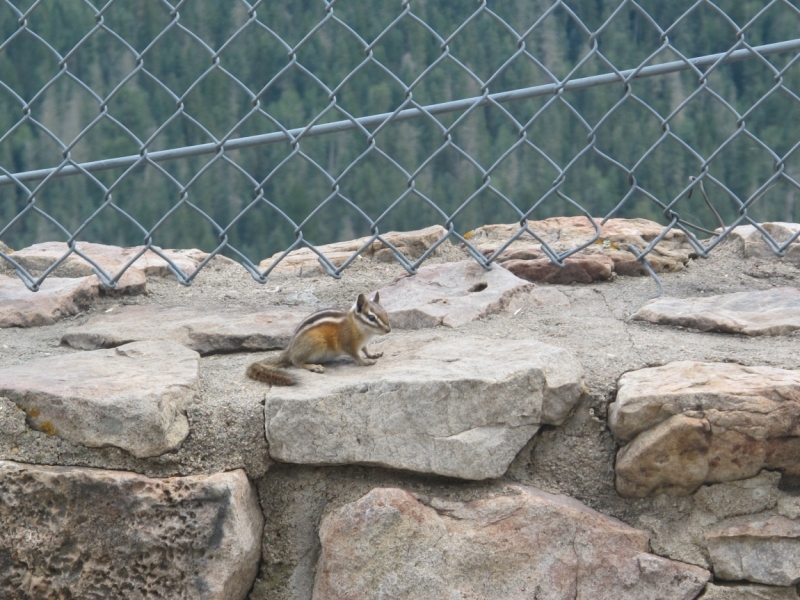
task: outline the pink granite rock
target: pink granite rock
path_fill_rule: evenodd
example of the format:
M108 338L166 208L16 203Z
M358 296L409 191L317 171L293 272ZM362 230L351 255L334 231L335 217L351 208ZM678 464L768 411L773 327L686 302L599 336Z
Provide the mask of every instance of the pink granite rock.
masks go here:
M645 219L611 219L601 226L601 219L594 219L600 230L600 237L593 243L565 260L566 266L561 268L550 263L537 240L527 233L523 234L496 258L498 262L519 276L528 280L555 283L587 282L611 278L610 271L627 276L648 274L643 266L627 248L631 244L641 251L663 232L665 226ZM597 232L587 217L556 217L539 221L529 221L528 226L556 252L564 252L578 247L592 240ZM655 272L680 271L696 254L683 231L672 229L646 257ZM468 241L489 257L519 230L519 224L487 225L470 232Z
M792 287L781 287L767 290L742 292L712 296L679 299L670 297L663 297L647 302L632 316L633 320L647 321L653 323L687 327L699 330L750 335L785 335L800 329L800 290Z
M584 256L580 254L564 259L564 266L560 267L545 258L534 260L511 260L500 262L502 266L521 279L533 282L542 282L552 284L589 283L596 281L604 281L611 278L614 265L611 259L606 256L600 255Z
M690 495L702 484L737 480L756 476L764 467L795 475L800 471L800 371L763 367L750 367L729 363L701 363L690 361L679 361L664 366L628 372L619 379L616 401L609 406L609 428L622 446L615 463L617 491L623 496L640 497L664 492L679 495Z
M142 251L143 246L131 247L126 248L87 242L76 242L77 249L97 263L113 277L126 264ZM28 271L38 273L45 270L69 251L69 246L63 242L44 242L14 252L13 258ZM191 274L208 254L197 249L179 250L164 250L157 248L166 255L186 274ZM166 261L151 250L147 250L133 263L132 267L142 271L148 276L167 276L172 274ZM89 276L93 274L93 265L74 252L53 272L56 276L73 277ZM230 260L223 257L214 257L223 260Z
M313 598L317 600L357 600L375 598L377 589L383 597L424 599L465 598L508 600L536 598L642 600L666 598L677 600L693 600L710 577L705 569L648 554L648 534L592 510L574 499L520 486L508 486L506 495L465 502L420 499L400 489L375 489L362 498L324 517L320 530L322 552L317 565Z
M50 276L44 281L37 292L31 292L18 277L0 275L0 327L28 327L50 325L61 319L78 313L88 308L100 294L108 293L96 276L77 278L63 278ZM125 273L112 293L130 295L146 293L146 278L141 271L131 269Z

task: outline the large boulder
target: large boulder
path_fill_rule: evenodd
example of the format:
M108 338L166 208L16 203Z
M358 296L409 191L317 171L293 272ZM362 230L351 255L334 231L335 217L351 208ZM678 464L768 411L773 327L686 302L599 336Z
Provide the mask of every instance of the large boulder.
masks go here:
M425 599L462 598L509 600L533 598L643 600L661 598L693 600L710 577L705 569L648 554L648 534L594 511L572 498L551 495L529 487L511 486L505 495L464 502L420 498L400 489L377 489L325 517L320 528L322 551L317 567L313 598L319 600L356 600L380 597Z
M126 450L138 458L157 456L179 447L190 431L185 411L197 392L199 354L180 345L166 342L136 342L113 349L84 352L38 359L25 364L0 369L0 396L5 396L25 410L29 424L36 429L88 447L114 446Z
M502 267L496 266L490 270L485 269L472 259L464 261L430 265L420 268L415 276L401 276L394 283L379 290L382 306L386 309L393 327L400 329L418 329L439 326L457 327L486 316L507 309L516 300L521 300L532 292L533 285L517 277Z
M640 497L663 492L680 495L690 494L704 483L731 481L756 476L763 468L780 470L789 474L800 474L800 371L763 367L751 367L729 363L701 363L690 361L679 361L660 367L637 370L624 374L619 381L616 401L609 406L609 427L622 447L618 454L615 467L617 491L623 496Z
M790 519L777 515L765 519L755 519L741 524L724 526L704 534L716 578L724 580L746 580L758 583L780 586L792 586L800 582L800 521Z
M782 287L766 290L741 292L704 297L683 298L662 297L647 302L633 315L631 319L661 324L681 326L706 331L733 333L739 333L747 335L786 335L800 328L800 290L793 287Z
M244 600L256 575L259 561L263 519L255 490L241 470L218 474L154 479L128 472L72 467L47 467L0 461L0 597L10 600L33 598L86 598L121 599L160 598L196 600Z
M121 307L115 311L94 316L85 323L69 329L62 337L62 343L83 350L115 347L135 341L154 340L169 341L183 345L203 355L218 353L263 351L287 346L297 325L309 314L315 311L311 308L274 306L261 308L212 306L192 307L164 307L151 305Z
M360 250L359 258L373 260L379 262L390 262L395 260L394 250L377 239L368 244L371 237L363 237L358 239L317 246L316 247L334 266L339 267ZM380 236L412 261L418 259L441 239L447 235L447 230L438 224L421 230L405 232L387 232ZM271 273L285 273L305 277L322 275L326 273L319 259L318 254L306 247L291 252L276 264L275 263L284 253L279 252L259 263L259 268L263 271L275 265Z
M417 337L403 337L382 345L385 355L375 366L361 367L351 364L332 364L322 375L296 369L301 384L290 388L272 388L265 398L265 426L271 457L279 461L315 465L366 464L476 480L501 476L517 454L543 424L562 424L583 392L582 367L567 351L531 340L506 340L474 338L449 341Z
M96 276L74 278L63 278L51 276L44 280L37 292L31 292L17 276L0 275L0 327L29 327L51 325L60 320L88 309L100 294L107 293ZM146 279L142 271L128 270L119 281L115 293L130 295L146 294Z

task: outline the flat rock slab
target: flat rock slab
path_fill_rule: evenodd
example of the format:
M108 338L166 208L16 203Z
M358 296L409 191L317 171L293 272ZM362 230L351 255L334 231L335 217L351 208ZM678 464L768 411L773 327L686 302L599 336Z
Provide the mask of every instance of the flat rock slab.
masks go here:
M725 584L716 584L708 583L704 592L697 600L800 600L795 587L784 587L768 586L753 584L739 584L735 585Z
M496 261L524 279L552 283L582 283L610 279L612 271L619 275L632 276L648 274L644 267L628 249L631 244L641 252L664 231L664 225L644 219L611 219L601 225L601 219L594 218L594 222L600 230L600 237L584 249L566 259L564 268L550 263L539 242L528 233L524 233L497 257ZM596 229L587 217L556 217L539 221L529 221L527 226L556 252L569 251L589 242L596 236ZM681 230L671 229L646 257L655 272L669 272L680 271L696 253ZM467 235L468 241L486 256L491 256L519 231L519 224L484 225Z
M415 276L403 276L392 284L379 290L381 297L381 303L389 315L392 326L401 329L416 329L440 326L456 327L508 308L515 300L519 300L532 292L533 286L502 267L496 266L488 271L472 260L453 263L444 263L421 267Z
M121 268L142 252L144 246L130 247L126 248L87 242L77 242L76 246L79 251L93 260L112 276L119 272ZM30 273L41 273L69 252L69 246L63 242L46 242L33 245L15 252L10 256ZM167 276L172 274L167 261L151 250L147 250L134 262L131 268L143 271L146 276ZM208 254L197 249L179 250L165 250L155 247L162 253L167 256L187 275L192 273ZM80 277L93 275L93 265L73 251L54 272L55 275L65 277ZM214 259L229 260L218 256Z
M745 225L734 228L727 236L740 246L741 251L746 258L779 259L770 247L759 230L754 225ZM767 222L760 225L773 239L780 246L789 241L800 229L800 224L784 222ZM794 263L800 264L800 238L794 240L786 249L782 260ZM722 232L718 228L717 233Z
M785 335L800 329L800 290L792 287L782 287L761 291L741 292L714 296L679 299L668 297L659 298L646 303L632 316L633 320L646 321L658 324L675 325L706 331L732 333L739 333L747 335Z
M623 496L641 497L662 492L679 495L691 495L702 483L716 483L753 477L766 467L795 475L800 471L800 371L765 367L750 367L728 363L706 363L679 361L661 367L642 369L624 374L619 380L616 401L609 406L609 427L620 444L625 444L618 453L615 467L617 491Z
M415 261L449 233L444 227L437 225L420 230L405 232L388 232L381 235L387 242L399 250L411 261ZM272 273L284 273L307 277L322 275L326 273L316 253L306 247L291 252L274 267ZM315 247L335 266L340 267L370 240L372 236ZM396 259L393 249L376 239L360 252L359 259L374 260L378 262L390 262ZM278 252L271 257L262 261L258 268L263 271L269 268L282 256L283 252Z
M220 474L154 479L128 472L72 467L47 467L0 461L0 596L6 598L72 598L135 599L152 598L222 600L244 600L258 571L263 520L255 490L241 470Z
M260 351L286 347L296 327L305 317L314 312L314 308L302 307L184 307L124 306L110 313L92 317L85 324L69 329L62 338L62 343L79 349L88 350L116 347L134 341L155 340L168 341L181 344L203 355L218 353Z
M507 495L464 502L420 499L401 489L377 489L325 517L320 528L322 552L317 565L313 599L318 600L362 600L379 597L424 599L465 598L508 600L543 598L555 600L579 599L652 600L658 599L693 600L711 576L705 569L648 554L648 534L594 511L572 498L551 495L533 488L511 486Z
M561 424L577 402L583 389L581 366L567 351L531 340L518 341L474 338L449 341L406 338L381 346L386 355L374 366L360 367L351 363L330 365L322 375L294 369L300 384L291 388L272 388L266 397L265 416L270 455L278 461L314 465L366 464L475 480L500 477L518 452L544 424Z
M765 520L759 519L742 524L719 528L704 535L716 578L724 580L744 580L778 586L792 586L800 582L800 522L776 515Z
M197 390L199 354L181 345L167 342L136 342L108 350L100 350L38 359L22 365L0 369L0 393L25 410L29 425L39 430L88 447L114 446L125 450L139 458L156 456L178 448L190 431L184 408L193 400Z
M63 318L74 315L90 307L97 297L101 294L107 293L97 276L74 278L47 277L37 292L30 291L18 277L0 275L0 327L29 327L50 325ZM146 293L146 278L141 271L128 270L120 280L114 293L129 295L135 295Z

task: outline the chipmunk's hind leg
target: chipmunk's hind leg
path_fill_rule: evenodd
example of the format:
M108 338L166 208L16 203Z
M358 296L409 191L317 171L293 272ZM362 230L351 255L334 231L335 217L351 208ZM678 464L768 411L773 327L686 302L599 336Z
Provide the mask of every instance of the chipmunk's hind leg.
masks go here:
M298 362L293 364L298 367L303 368L316 373L324 373L325 369L321 364L304 363Z

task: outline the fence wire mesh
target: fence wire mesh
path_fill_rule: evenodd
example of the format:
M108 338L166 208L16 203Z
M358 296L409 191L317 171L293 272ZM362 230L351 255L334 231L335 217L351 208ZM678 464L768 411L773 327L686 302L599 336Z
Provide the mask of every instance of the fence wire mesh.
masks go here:
M599 239L601 229L592 217L657 216L665 230L645 248L629 248L642 261L672 228L683 230L699 255L705 256L738 225L755 225L778 257L800 233L780 243L760 226L753 210L784 196L790 221L800 145L800 67L800 10L790 1L661 3L530 2L524 12L517 3L404 1L371 8L346 0L303 3L294 12L263 2L230 2L224 34L193 0L129 3L124 0L55 2L3 0L1 6L0 75L23 72L0 79L0 190L3 206L0 239L9 241L33 219L68 243L68 251L40 275L29 273L8 251L0 253L32 291L73 252L90 262L103 283L112 288L138 256L151 249L168 262L179 281L188 285L215 254L234 256L260 283L291 250L310 248L331 276L338 276L375 239L394 249L398 261L411 273L447 238L464 244L475 260L487 267L518 237L532 235L555 265ZM194 272L185 273L158 247L160 235L177 221L198 220L213 232L214 247ZM78 240L91 240L103 218L113 227L133 230L143 248L120 272L110 273L79 251ZM368 231L369 240L343 264L334 265L317 246L312 224L340 210L350 214L346 231ZM416 261L405 256L382 236L400 211L421 213L416 225L442 224L447 232ZM537 233L534 218L561 215L584 215L596 229L594 240L557 252ZM471 244L461 223L494 217L520 223L517 232L488 257ZM352 192L355 171L372 170L382 198L368 206ZM260 248L247 236L271 237L282 249L266 269L259 270ZM313 140L345 134L358 138L354 157L330 144L319 152ZM623 183L604 190L586 190L587 168ZM147 187L137 183L156 176L169 205L161 214ZM453 183L444 198L428 190L445 176L457 179L465 171L472 187ZM184 65L178 51L171 71L162 67L177 43L190 45L193 65ZM80 210L59 205L77 188L95 199ZM498 133L488 154L473 122L479 118ZM123 100L137 93L149 127L140 126ZM626 53L608 39L624 37L634 23L638 42ZM764 163L743 183L725 177L753 161ZM24 151L23 137L52 145L51 152ZM224 116L207 123L198 98ZM299 95L285 94L291 77L303 79ZM669 185L649 185L654 170L668 175ZM76 93L93 112L69 109ZM220 194L206 204L196 201L211 186ZM303 174L324 181L323 188L295 180ZM444 174L439 167L444 154L458 167ZM705 132L697 125L716 120L726 124ZM620 155L618 142L603 145L610 137L627 137ZM242 70L242 56L264 69ZM412 161L397 148L416 144ZM572 39L558 59L558 38ZM264 230L247 229L259 213ZM580 94L603 88L602 100ZM537 180L536 185L514 185L525 176ZM384 93L383 103L369 100L371 93ZM181 137L169 133L177 128L192 132ZM300 208L292 196L306 193ZM434 8L449 16L433 20ZM91 69L114 71L103 78ZM509 177L508 169L531 173ZM748 69L724 71L747 62ZM419 54L420 43L433 51ZM569 127L551 128L568 119Z

